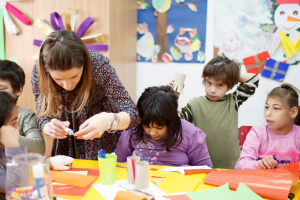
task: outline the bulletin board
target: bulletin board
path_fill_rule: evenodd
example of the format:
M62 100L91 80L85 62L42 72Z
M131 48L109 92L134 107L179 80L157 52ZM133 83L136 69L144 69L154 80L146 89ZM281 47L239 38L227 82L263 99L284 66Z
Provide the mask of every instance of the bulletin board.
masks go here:
M161 11L159 9L155 9L156 0L143 1L146 5L139 3L142 5L138 7L137 44L137 62L167 62L190 63L204 63L205 61L206 28L207 6L207 0L172 0L158 1L170 5L169 9L165 9Z

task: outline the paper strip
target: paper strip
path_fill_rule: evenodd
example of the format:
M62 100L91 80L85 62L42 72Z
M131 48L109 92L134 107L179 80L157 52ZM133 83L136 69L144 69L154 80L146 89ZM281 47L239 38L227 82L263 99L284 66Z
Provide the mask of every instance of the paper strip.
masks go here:
M262 69L261 65L262 67L263 63L264 65L266 61L265 60L260 62L257 55L255 55L253 56L255 60L255 64L250 65L246 66L247 71L248 70L256 67L256 69L257 67L260 74L262 70Z
M88 50L103 51L107 51L108 49L108 45L86 45L86 46Z
M66 20L66 29L68 30L72 30L73 32L75 28L76 18L76 10L70 9L68 9L66 15L65 22Z
M270 68L272 67L265 66L264 69L271 71L272 71L272 73L270 77L270 79L274 79L274 78L276 74L276 73L280 73L281 74L286 75L286 71L280 70L278 70L279 62L278 63L276 62L274 66L274 68Z
M42 20L38 19L35 24L35 25L47 35L48 35L56 30L54 30L54 29L45 22Z
M34 40L33 43L33 45L40 47L43 41L39 40Z
M79 27L76 33L80 38L86 31L94 22L94 21L91 17L87 17L89 18L85 19L84 23L83 21L82 23Z
M127 157L127 179L128 183L133 184L135 184L135 181L133 171L133 165L131 164L131 160L134 160L136 162L140 161L140 157L138 156L131 156Z
M63 22L61 16L56 12L52 12L54 13L51 13L50 17L51 23L53 27L56 31L59 30L65 30ZM58 24L57 26L56 21L57 19Z
M100 43L102 43L108 40L108 35L104 34L106 35L99 33L101 34L97 34L92 36L83 37L81 38L84 44Z
M9 11L23 23L26 25L29 25L30 24L30 20L24 16L23 16L22 12L17 9L7 2L6 6L5 6L8 11Z
M0 9L0 60L4 60L5 58L5 47L4 32L3 14L3 9Z
M6 8L4 6L3 11L4 22L6 29L10 35L16 35L17 33L17 29L13 21Z

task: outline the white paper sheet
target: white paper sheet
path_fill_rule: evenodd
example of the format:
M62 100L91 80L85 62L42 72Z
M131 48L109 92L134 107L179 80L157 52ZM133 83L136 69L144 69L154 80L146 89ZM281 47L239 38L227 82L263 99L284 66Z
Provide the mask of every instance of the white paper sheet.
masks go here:
M116 181L114 185L109 185L95 184L91 185L102 195L104 199L109 200L114 200L115 196L116 196L117 192L121 191L125 191L127 190L119 186L122 185L123 185L129 188L135 189L135 185L133 184L129 184L127 181L127 179L124 180ZM162 199L162 196L166 194L165 192L164 192L153 184L152 182L149 183L149 187L147 190L153 191L153 196L154 194L155 199Z
M179 172L184 175L185 175L185 174L184 170L189 169L213 169L209 167L205 165L206 166L191 166L175 167L167 167L160 171L171 172Z

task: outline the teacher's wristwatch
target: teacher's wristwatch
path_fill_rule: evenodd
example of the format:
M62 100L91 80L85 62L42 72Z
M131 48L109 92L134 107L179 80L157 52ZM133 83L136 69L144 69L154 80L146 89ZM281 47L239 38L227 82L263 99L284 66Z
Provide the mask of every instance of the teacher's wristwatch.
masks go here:
M118 115L114 113L113 116L114 114L114 120L112 124L111 125L110 130L117 130L118 125L120 121L120 119Z

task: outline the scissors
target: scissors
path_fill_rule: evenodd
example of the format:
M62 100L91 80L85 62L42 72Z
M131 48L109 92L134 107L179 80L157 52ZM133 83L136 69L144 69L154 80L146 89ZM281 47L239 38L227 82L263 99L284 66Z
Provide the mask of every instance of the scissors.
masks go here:
M294 199L295 195L293 193L289 193L288 198L288 200L290 200Z
M102 149L101 148L98 152L98 156L101 158L107 159L105 158L107 158L106 155L105 151Z

